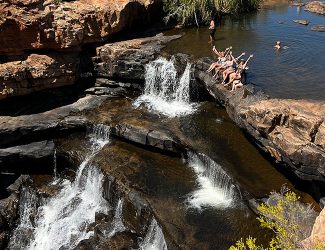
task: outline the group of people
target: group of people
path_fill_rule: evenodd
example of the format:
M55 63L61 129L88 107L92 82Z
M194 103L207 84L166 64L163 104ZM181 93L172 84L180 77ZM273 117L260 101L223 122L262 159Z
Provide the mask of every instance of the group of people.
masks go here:
M207 72L213 72L213 77L217 80L223 81L220 83L226 87L230 87L230 91L234 91L239 87L243 86L244 80L244 72L248 69L247 65L249 61L254 55L250 55L246 60L241 59L245 54L245 52L240 54L238 57L234 58L232 51L232 47L226 48L225 51L218 51L213 45L213 51L218 57L217 62L211 64Z

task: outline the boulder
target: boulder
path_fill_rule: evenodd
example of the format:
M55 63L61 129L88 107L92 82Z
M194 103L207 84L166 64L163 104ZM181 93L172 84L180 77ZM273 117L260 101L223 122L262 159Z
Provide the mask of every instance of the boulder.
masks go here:
M307 4L306 3L305 10L306 11L307 11L322 15L325 15L325 2L319 1L312 1Z
M96 49L96 55L93 59L97 76L103 78L113 78L127 81L134 80L138 82L144 82L145 66L148 62L153 60L159 55L161 50L167 42L180 37L179 35L169 36L165 36L162 34L158 34L157 36L130 40L112 43L107 44Z
M39 173L39 171L42 173L52 173L53 158L54 154L55 148L53 141L42 141L40 142L36 142L24 145L17 146L9 148L0 149L0 171L7 171L17 173L31 173L35 172ZM21 184L25 181L26 177L20 177L15 183L10 186L8 191L14 192L19 190ZM52 169L47 169L49 165Z
M174 138L167 133L163 131L154 130L151 128L147 128L143 126L137 126L132 124L122 123L118 124L111 128L111 133L116 136L132 142L140 144L144 146L148 146L156 149L165 151L167 153L173 153L180 154L184 147L177 138Z
M325 242L325 230L324 226L325 222L325 209L323 209L318 216L315 221L310 237L302 241L302 245L304 248L302 249L317 249L319 244L321 244L321 246L324 246Z
M0 100L7 97L24 95L40 90L74 84L77 76L77 72L79 63L79 59L77 53L51 53L46 55L38 54L31 54L25 59L7 62L7 63L0 64Z
M59 50L66 49L78 51L83 44L103 41L106 38L123 30L139 27L160 19L162 12L162 5L160 0L139 0L135 1L129 0L123 0L118 2L111 0L80 0L76 1L34 0L30 1L24 0L5 0L0 3L0 28L1 32L0 43L0 54L23 54L24 50L51 49Z

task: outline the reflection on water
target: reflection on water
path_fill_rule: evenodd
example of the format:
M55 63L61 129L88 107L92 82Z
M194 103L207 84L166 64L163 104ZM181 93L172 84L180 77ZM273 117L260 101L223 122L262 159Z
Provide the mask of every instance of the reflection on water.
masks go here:
M324 17L303 11L297 11L297 7L292 7L285 5L280 5L271 10L262 10L255 14L246 15L234 20L225 19L217 30L216 35L216 48L223 49L232 44L235 56L245 50L249 54L254 53L254 58L250 64L250 70L248 76L248 81L259 86L272 96L280 98L298 98L316 99L320 100L325 99L325 71L322 69L325 64L325 34L320 32L314 32L310 31L311 25L324 24ZM166 49L173 54L180 52L193 55L194 57L211 56L211 45L208 44L208 30L205 26L199 29L193 28L177 30L171 32L184 33L183 37L170 43ZM288 47L288 49L277 51L274 50L273 46L277 40L281 41L283 45ZM308 26L300 25L293 22L294 19L306 19L312 23Z

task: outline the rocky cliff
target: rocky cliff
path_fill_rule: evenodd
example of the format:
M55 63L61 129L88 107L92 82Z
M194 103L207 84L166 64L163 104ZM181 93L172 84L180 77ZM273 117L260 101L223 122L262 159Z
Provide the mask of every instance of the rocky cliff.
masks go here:
M79 75L80 53L84 44L103 42L114 34L127 30L143 28L160 18L162 11L161 0L139 0L135 1L127 0L114 1L110 0L82 0L74 1L52 0L4 0L0 4L0 100L10 96L25 95L39 90L71 84L75 83Z

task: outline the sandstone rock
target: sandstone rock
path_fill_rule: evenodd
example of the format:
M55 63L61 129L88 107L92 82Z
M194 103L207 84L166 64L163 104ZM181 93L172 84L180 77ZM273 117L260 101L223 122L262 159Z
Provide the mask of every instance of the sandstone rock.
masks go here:
M7 0L0 3L0 28L1 32L0 43L0 54L22 54L23 50L38 49L70 49L79 50L82 44L94 42L99 42L111 35L123 30L132 28L138 25L141 27L145 24L159 19L162 12L161 0L136 0L138 1L124 0L120 1L106 0L103 1L97 0L86 1L84 0L64 2L55 5L53 0L46 1L42 0L34 0L30 1L24 0Z
M76 79L79 62L78 55L73 53L57 54L52 53L47 55L32 54L28 56L26 60L8 62L6 63L0 64L0 100L10 96L18 96L27 94L44 89L74 84ZM4 91L5 88L10 89L10 94L8 91Z
M8 198L1 200L0 201L0 215L5 221L6 228L7 227L12 227L17 216L18 200L19 202L18 196L15 194L11 194Z
M3 171L32 173L36 171L45 172L45 173L52 172L52 168L53 158L55 147L53 141L42 141L40 142L36 142L25 145L18 146L4 149L0 149L0 170ZM17 190L20 188L16 186L24 180L20 178L20 179L11 186L9 190ZM51 166L51 169L46 169L47 166Z
M304 249L317 249L316 245L320 244L324 245L325 243L325 230L324 226L325 222L325 209L323 209L318 216L315 221L310 237L302 241L303 250Z
M153 37L143 38L107 44L101 47L98 47L96 51L97 56L93 58L96 73L100 77L106 77L118 79L142 81L144 80L145 66L148 62L154 60L159 54L165 43L181 37L177 35L173 36L164 36L160 34Z
M225 106L230 118L234 120L237 124L248 132L255 140L258 146L274 158L277 162L286 164L299 177L306 180L316 180L325 181L325 158L324 141L325 129L324 125L325 109L325 102L303 100L277 99L270 99L265 95L250 89L249 85L237 90L233 93L218 84L216 84L209 74L205 73L211 59L199 59L195 67L195 76L198 82L204 85L211 95L218 101Z
M313 1L305 5L305 11L307 11L323 15L325 15L325 2L319 1Z
M33 141L37 138L38 140L51 139L60 134L73 130L86 130L87 121L81 116L76 116L74 114L90 110L100 105L107 97L91 96L87 96L80 99L76 102L72 104L54 109L43 113L15 117L5 116L0 117L0 135L1 139L0 143L0 147L11 146Z
M316 25L312 27L311 30L317 32L325 32L325 25Z
M301 20L293 20L293 22L303 25L308 25L309 23L309 21L304 19L299 19Z
M145 146L149 146L172 153L180 153L183 146L180 145L178 141L162 131L155 131L149 128L123 123L124 124L119 124L111 128L111 132L112 134L127 140L130 141L141 144Z

